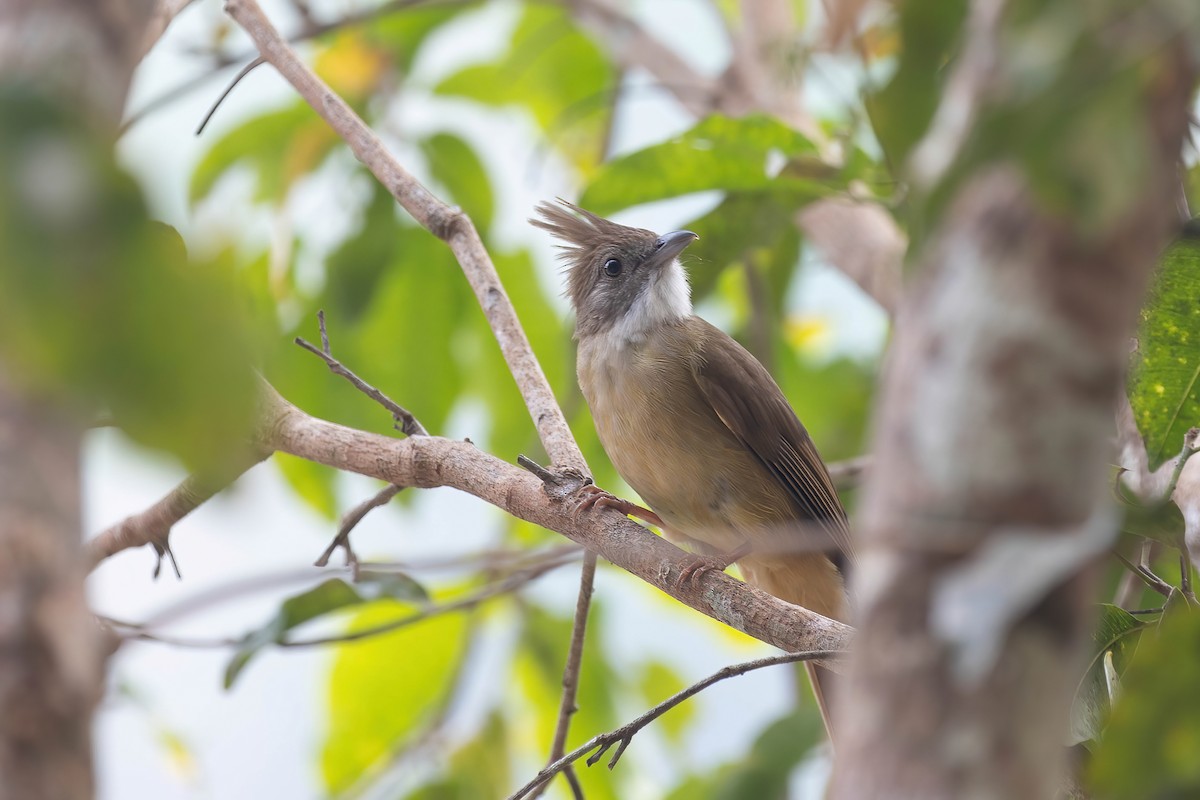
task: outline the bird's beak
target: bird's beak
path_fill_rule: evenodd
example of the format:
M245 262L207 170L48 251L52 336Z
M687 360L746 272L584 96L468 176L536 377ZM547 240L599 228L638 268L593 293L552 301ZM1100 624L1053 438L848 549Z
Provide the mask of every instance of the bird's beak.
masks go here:
M669 263L690 244L700 238L693 232L685 230L679 230L662 235L655 241L655 251L653 255L654 261L662 266Z

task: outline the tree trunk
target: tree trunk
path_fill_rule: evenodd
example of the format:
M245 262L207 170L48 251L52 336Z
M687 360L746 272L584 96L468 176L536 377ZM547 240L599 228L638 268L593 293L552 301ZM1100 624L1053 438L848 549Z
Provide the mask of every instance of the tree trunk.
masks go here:
M1128 29L1112 37L1113 61L1130 58L1132 42L1141 41L1142 92L1135 100L1146 135L1131 144L1129 128L1093 129L1112 150L1135 146L1140 184L1129 184L1123 205L1103 226L1089 225L1083 212L1047 202L1016 152L981 161L967 177L956 177L943 214L917 257L917 281L902 304L876 421L875 458L857 520L862 559L854 578L858 629L843 710L831 797L849 800L872 798L1050 798L1061 786L1070 705L1091 628L1096 557L1116 530L1106 511L1105 477L1120 370L1154 263L1176 226L1176 172L1194 79L1194 65L1178 30L1163 33L1161 21L1131 13L1102 20L1113 27L1159 24L1140 40ZM997 62L980 71L974 95L985 110L1008 72L999 31L993 31Z
M85 564L82 558L79 472L81 428L78 420L60 411L58 398L35 395L13 365L0 363L0 798L58 798L70 800L92 797L91 738L92 712L103 691L104 640L88 610L84 589ZM106 144L115 136L151 3L147 0L8 0L0 4L0 83L23 84L86 117Z

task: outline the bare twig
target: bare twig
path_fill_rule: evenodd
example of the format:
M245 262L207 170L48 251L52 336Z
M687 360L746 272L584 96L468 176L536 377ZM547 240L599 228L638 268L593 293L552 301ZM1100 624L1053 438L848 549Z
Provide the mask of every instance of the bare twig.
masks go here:
M293 44L304 42L335 31L367 23L376 19L420 5L463 6L479 2L479 0L392 0L386 3L324 23L309 25L288 39ZM119 133L123 134L150 114L206 84L225 70L239 63L245 63L256 57L253 52L230 55L213 53L213 63L208 71L187 79L156 96L123 121ZM160 0L163 6L193 2L193 0Z
M319 558L314 562L314 566L323 567L327 565L332 554L339 546L345 549L348 566L358 564L357 559L349 544L349 534L362 520L369 512L390 502L404 487L393 484L385 487L371 497L363 501L344 515L342 519L336 536Z
M260 56L251 61L239 71L213 103L197 127L195 135L200 136L219 107L236 86L252 71L265 62Z
M153 575L158 578L164 556L169 557L178 578L179 571L169 544L169 536L174 525L235 480L246 471L270 455L267 450L253 450L229 466L229 470L222 477L206 479L195 476L189 476L160 500L148 508L99 533L85 544L89 566L93 569L105 559L123 550L148 545L153 547L158 558Z
M595 765L614 744L617 748L607 765L610 770L614 767L636 734L649 724L677 705L717 682L755 670L782 664L801 662L829 662L845 654L839 650L788 653L755 660L725 667L669 698L620 728L597 736L543 769L531 781L509 796L508 800L522 800L555 775L592 751L596 751L586 760L589 766Z
M318 311L319 328L322 344L321 350L300 337L296 337L295 343L323 360L332 372L344 378L364 394L392 413L397 429L409 436L428 435L428 432L412 413L394 401L381 391L362 379L340 361L331 355L330 343L323 311Z
M286 639L272 643L281 648L303 648L356 641L384 634L439 616L472 608L488 600L517 591L536 579L570 562L574 554L550 556L541 561L515 571L501 580L495 581L472 593L446 603L428 606L403 617L373 626L333 635L301 639ZM152 642L188 648L209 649L241 646L245 637L220 637L210 638L174 636L153 631L146 626L102 616L100 620L119 631L123 639Z
M1170 597L1175 588L1155 574L1147 567L1140 564L1135 564L1119 553L1114 553L1115 557L1129 570L1136 576L1142 580L1145 585L1165 597Z
M555 732L548 761L551 765L563 756L571 718L577 710L576 702L583 649L596 568L596 554L587 550L584 557L570 645L562 682L563 689ZM564 776L568 781L577 800L582 800L582 791L572 767L568 764L563 769ZM539 797L547 786L547 781L533 793L532 797Z
M890 316L894 315L900 293L903 261L907 248L907 238L897 225L890 213L878 204L843 198L826 198L807 205L795 217L797 225L828 262L843 272L880 305Z

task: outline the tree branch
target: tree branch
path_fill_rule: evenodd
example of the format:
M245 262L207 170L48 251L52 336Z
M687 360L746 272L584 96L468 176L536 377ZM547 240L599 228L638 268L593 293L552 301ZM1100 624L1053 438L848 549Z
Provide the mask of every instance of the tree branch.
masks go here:
M509 796L508 800L522 800L543 785L558 772L568 769L573 763L594 750L596 751L588 760L588 765L592 766L615 744L618 748L607 765L610 770L616 765L635 735L652 722L682 702L717 682L752 671L776 665L800 662L828 663L839 656L844 655L843 651L810 651L783 654L725 667L693 685L674 695L620 728L597 736L575 750L553 762L541 771L528 783L516 792Z
M366 166L418 223L448 244L458 260L484 312L528 408L546 451L555 465L586 471L587 467L489 257L469 217L458 208L445 205L396 161L376 136L355 112L302 62L253 0L227 0L225 10L248 32L262 54L349 146L357 158Z
M692 563L693 557L613 510L575 515L573 501L586 479L563 472L560 486L549 486L525 470L482 452L470 443L429 436L397 440L349 428L309 416L283 399L264 383L257 441L263 446L343 470L417 488L449 486L465 491L519 518L560 533L694 609L787 652L844 650L853 631L847 626L781 600L722 573L708 571L697 581L679 581L680 574Z
M89 570L94 569L105 559L123 550L149 545L154 548L158 557L153 576L158 577L164 555L171 559L177 576L179 571L170 548L169 536L174 525L230 484L252 467L266 459L271 453L259 450L247 452L232 463L226 473L218 478L205 479L197 476L189 476L160 500L142 512L131 516L99 533L85 544L86 554Z

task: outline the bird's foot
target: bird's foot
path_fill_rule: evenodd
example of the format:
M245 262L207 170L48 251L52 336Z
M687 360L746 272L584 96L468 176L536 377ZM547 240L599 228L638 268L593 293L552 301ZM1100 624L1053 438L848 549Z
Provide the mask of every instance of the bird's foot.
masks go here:
M749 553L751 549L749 543L744 543L732 551L727 553L718 552L706 554L690 554L689 563L684 567L674 584L678 590L686 581L696 584L705 573L714 570L722 573L731 565Z
M597 508L612 508L625 515L637 517L661 528L663 523L660 517L654 512L649 509L627 500L618 497L592 484L588 484L580 489L581 498L576 507L576 513Z

